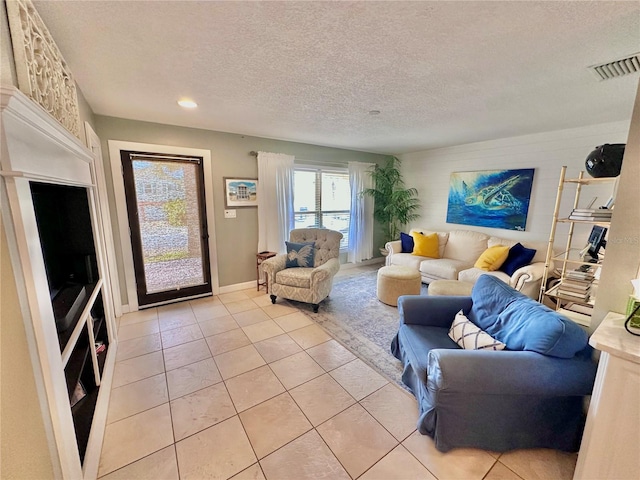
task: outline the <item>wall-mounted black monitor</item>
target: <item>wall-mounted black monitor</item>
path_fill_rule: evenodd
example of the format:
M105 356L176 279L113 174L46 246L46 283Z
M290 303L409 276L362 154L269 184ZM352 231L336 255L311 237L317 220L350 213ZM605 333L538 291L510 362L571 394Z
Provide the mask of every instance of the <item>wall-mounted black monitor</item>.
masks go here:
M598 263L598 253L601 248L606 248L606 242L605 238L608 228L596 225L593 227L588 240L589 246L587 253L591 258L588 262L594 263Z

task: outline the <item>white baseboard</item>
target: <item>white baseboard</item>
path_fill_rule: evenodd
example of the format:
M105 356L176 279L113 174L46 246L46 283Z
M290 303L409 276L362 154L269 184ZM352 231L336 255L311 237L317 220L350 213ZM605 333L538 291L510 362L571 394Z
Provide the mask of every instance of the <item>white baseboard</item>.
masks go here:
M222 294L227 293L231 293L236 291L245 290L251 288L256 288L256 280L235 284L224 286L219 287L219 293Z
M256 280L235 284L223 286L219 287L219 293L222 294L229 293L256 287ZM349 263L341 264L340 267L341 270L355 268L369 265L382 264L384 263L385 259L384 257L370 259L359 263Z
M256 280L219 287L219 294L231 293L256 287ZM358 263L349 263L341 264L340 269L345 270L365 266L378 264L382 264L386 261L384 257L379 257L367 260ZM128 304L122 306L122 314L131 312Z
M341 264L340 268L341 270L346 269L356 268L364 266L379 264L383 264L385 262L385 258L383 257L377 257L375 258L363 261L359 263L349 263Z

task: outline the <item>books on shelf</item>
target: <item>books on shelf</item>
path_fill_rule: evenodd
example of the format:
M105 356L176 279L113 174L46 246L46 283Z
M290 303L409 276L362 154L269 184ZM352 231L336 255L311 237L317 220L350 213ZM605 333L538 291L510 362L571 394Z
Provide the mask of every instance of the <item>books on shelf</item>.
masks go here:
M574 281L582 281L589 282L593 281L595 277L593 273L589 273L577 272L570 271L565 273L565 279L571 280Z
M567 297L576 298L576 301L588 301L590 294L592 285L595 278L595 267L588 265L584 265L574 270L567 270L558 287L557 292L560 295Z
M569 220L577 221L602 222L609 222L611 219L611 217L588 216L583 217L581 216L579 217L574 215L570 215Z
M610 216L613 212L613 210L602 208L595 209L587 208L582 209L580 208L577 208L573 209L572 213L584 215L590 215L594 214L601 215L606 215Z
M587 276L586 278L580 277L571 277L567 275L562 282L562 283L566 283L572 285L580 286L585 285L591 285L591 282L593 282L594 278L593 276Z
M574 209L569 216L569 220L596 221L610 221L613 211L608 209L590 209Z
M560 286L557 291L558 294L564 296L578 299L582 301L587 301L590 295L589 291L583 292L578 292L571 290L564 289L561 285Z
M577 292L580 293L584 293L589 291L591 287L591 284L585 284L577 285L566 281L562 281L559 288L564 290Z

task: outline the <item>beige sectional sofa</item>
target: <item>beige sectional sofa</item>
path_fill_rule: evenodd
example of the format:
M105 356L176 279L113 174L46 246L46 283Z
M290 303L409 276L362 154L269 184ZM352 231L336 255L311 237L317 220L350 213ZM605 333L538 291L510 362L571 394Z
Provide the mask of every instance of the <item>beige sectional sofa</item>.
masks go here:
M389 242L385 245L389 253L386 259L386 265L400 265L412 267L420 271L423 283L442 279L466 281L473 283L483 274L487 274L497 277L515 289L532 298L537 299L544 270L547 246L546 242L531 242L505 239L470 230L455 230L448 232L434 232L428 229L414 228L410 232L420 232L424 234L438 233L440 259L417 256L410 253L402 253L400 240ZM516 270L512 277L501 271L488 272L474 267L475 262L487 248L497 245L512 246L519 242L526 248L535 249L536 253L531 263Z

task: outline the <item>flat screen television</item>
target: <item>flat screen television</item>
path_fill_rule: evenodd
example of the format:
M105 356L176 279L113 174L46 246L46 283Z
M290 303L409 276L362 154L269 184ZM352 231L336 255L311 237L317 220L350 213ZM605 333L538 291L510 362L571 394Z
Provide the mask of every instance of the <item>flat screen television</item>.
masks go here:
M606 242L605 237L607 232L607 228L602 226L594 225L588 239L589 247L587 254L592 258L588 261L592 263L597 263L599 258L598 254L601 248L606 248Z
M36 182L31 182L30 186L38 231L57 330L62 332L68 329L87 295L92 291L85 286L95 283L98 277L97 261L87 192L85 188Z

